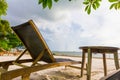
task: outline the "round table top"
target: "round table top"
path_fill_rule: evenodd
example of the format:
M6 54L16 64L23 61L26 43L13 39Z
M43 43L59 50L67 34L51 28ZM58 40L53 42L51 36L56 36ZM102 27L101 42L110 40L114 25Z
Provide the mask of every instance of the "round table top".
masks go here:
M120 49L120 48L116 47L106 46L81 46L83 47L79 47L79 49L89 49L87 48L94 49L109 49L116 50Z

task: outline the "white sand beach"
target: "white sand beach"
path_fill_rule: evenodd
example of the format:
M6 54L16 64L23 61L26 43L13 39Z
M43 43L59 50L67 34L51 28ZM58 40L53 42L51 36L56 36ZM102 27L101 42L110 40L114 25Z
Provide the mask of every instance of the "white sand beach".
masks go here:
M30 80L86 80L86 71L84 71L84 77L80 78L79 75L80 77L80 69L78 69L67 67L66 70L64 66L62 66L60 67L52 68L39 71L32 73L30 77ZM92 77L91 77L92 79L90 80L98 80L102 77L104 76L103 65L103 60L100 58L93 58L92 63L92 74L91 72ZM115 72L115 68L113 59L107 59L107 68L108 74L113 72L114 70ZM17 56L0 56L0 62L5 61L11 60L15 60ZM77 61L81 61L81 57L76 57L60 56L54 56L57 58L61 58L72 59ZM19 66L10 66L9 70L11 70L16 68ZM26 55L21 58L30 58L30 56ZM21 80L21 78L19 77L16 78L12 80ZM80 65L75 65L78 66L82 66Z

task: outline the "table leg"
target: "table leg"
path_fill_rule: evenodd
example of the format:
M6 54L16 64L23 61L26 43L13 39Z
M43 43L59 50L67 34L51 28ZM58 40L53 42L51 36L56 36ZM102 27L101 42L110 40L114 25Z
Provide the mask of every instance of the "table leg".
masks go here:
M81 77L83 77L84 68L85 62L85 51L83 50L82 54L82 58L81 71Z
M119 69L119 63L118 56L118 52L115 52L114 55L114 60L116 69Z
M87 80L91 80L91 70L92 58L92 53L90 47L88 50L88 59L87 72Z
M108 75L107 74L107 69L106 60L106 56L104 52L103 54L103 59L104 71L104 76Z

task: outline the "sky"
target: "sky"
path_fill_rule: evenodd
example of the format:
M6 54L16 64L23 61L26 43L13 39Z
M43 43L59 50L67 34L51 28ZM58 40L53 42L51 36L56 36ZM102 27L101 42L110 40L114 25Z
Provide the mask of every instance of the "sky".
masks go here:
M41 5L38 5L38 0L7 0L8 6L7 15L3 17L3 19L7 19L9 21L11 26L15 26L23 23L26 22L31 19L33 20L39 29L43 36L49 47L52 51L79 51L79 47L84 46L107 46L120 47L120 20L119 22L120 16L120 11L113 10L109 10L110 3L106 0L102 0L102 2L100 8L95 11L93 10L89 16L84 10L84 6L85 7L82 3L84 1L80 0L74 0L70 2L67 0L61 0L57 3L53 3L52 9L51 10L47 9L49 8L43 9Z

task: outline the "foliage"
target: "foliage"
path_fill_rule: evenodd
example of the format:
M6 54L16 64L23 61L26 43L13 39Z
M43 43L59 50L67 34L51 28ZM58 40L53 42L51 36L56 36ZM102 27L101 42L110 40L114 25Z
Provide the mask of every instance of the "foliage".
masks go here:
M10 25L8 21L6 20L2 20L1 16L5 15L4 16L8 13L6 13L7 11L8 6L6 0L0 0L0 48L7 50L11 50L10 49L15 47L19 45L21 45L21 43L14 33L12 31L10 27Z
M18 38L17 38L15 34L12 33L12 34L7 35L3 38L0 39L0 48L2 48L6 50L11 50L9 49L14 48L18 46L21 46L22 44Z
M10 50L10 49L15 47L19 45L21 45L21 43L14 33L12 31L10 27L10 25L8 21L6 20L0 20L0 48L2 48L6 50Z
M0 0L0 47L5 48L3 49L9 50L11 48L15 47L19 45L22 45L20 41L19 40L12 31L10 27L10 25L8 21L7 20L3 20L2 21L1 16L5 16L7 13L6 14L8 6L6 0ZM84 0L83 3L85 6L85 11L89 14L90 14L92 9L96 10L97 9L100 7L100 2L103 0ZM43 9L47 8L47 6L50 10L52 7L52 3L54 2L52 1L57 2L60 0L38 0L38 4L42 4ZM117 10L120 9L120 0L108 0L111 4L110 9L114 9L113 8ZM69 0L67 1L71 1L73 0Z
M9 40L9 43L8 44L10 48L14 48L18 46L22 46L23 45L21 41L20 41L16 35L17 34L11 33L10 34L6 36Z
M8 13L6 13L8 6L6 0L0 0L0 18L2 15L6 15Z
M0 37L3 37L10 33L11 31L10 25L8 21L6 20L0 20Z
M112 6L111 4L110 9L114 8L117 9L115 10L120 9L120 0L110 0L108 1L112 3Z
M100 7L100 2L103 0L84 0L83 4L85 5L85 11L89 14L90 14L92 9L96 10L96 9ZM43 9L47 7L50 9L52 8L52 0L39 0L38 3L41 4L42 4ZM120 0L107 0L111 3L112 3L110 7L110 9L114 9L113 8L117 10L120 9ZM53 0L54 2L58 2L60 0ZM67 1L71 1L73 0L69 0Z
M1 39L0 42L0 48L2 48L6 50L9 50L7 43L8 45L8 41L4 39Z
M52 6L52 0L39 0L39 2L37 3L42 4L43 9L47 7L47 5L50 10ZM60 0L55 0L53 1L58 2Z
M92 7L95 11L98 7L99 8L101 0L86 0L82 3L85 5L86 5L85 10L85 12L86 10L89 15L91 13L91 9Z

